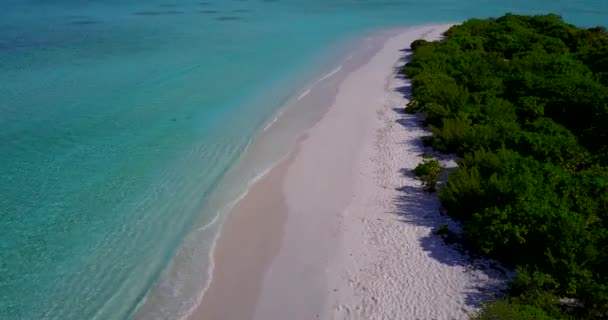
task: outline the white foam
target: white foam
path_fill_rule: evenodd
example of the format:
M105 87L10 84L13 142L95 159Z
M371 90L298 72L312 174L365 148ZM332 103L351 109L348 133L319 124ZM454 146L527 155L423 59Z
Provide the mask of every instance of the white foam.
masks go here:
M278 116L275 116L263 129L263 131L266 131L278 120Z
M335 69L333 70L329 73L325 75L316 82L318 83L328 79L340 71L343 67L342 64Z
M340 65L334 69L330 72L324 75L313 83L313 86L330 78L335 75L343 69L343 65ZM281 111L277 113L277 114L270 122L266 124L262 130L263 131L267 131L270 127L276 123L281 115L282 115L283 111ZM300 101L311 93L312 87L308 89L307 89L300 94L296 99L296 101ZM354 56L350 55L347 59L350 59Z
M278 112L277 113L273 119L267 124L266 125L263 129L263 131L267 131L273 124L277 122L280 117L282 116L283 112L283 110L282 110ZM250 142L251 144L251 141ZM243 153L244 155L244 152Z
M301 100L302 99L306 96L311 92L311 89L308 89L301 94L300 95L296 100L297 101Z

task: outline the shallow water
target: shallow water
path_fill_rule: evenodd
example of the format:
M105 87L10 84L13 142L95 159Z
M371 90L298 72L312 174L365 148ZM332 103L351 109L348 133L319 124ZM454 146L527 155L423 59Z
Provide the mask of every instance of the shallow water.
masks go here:
M460 0L265 0L223 1L62 0L3 0L0 6L0 319L120 319L133 317L149 296L164 311L155 313L158 318L187 311L204 282L204 264L214 236L214 228L205 228L218 213L218 206L209 206L210 196L258 130L265 128L280 105L305 93L301 87L335 68L335 56L345 39L378 28L439 22L457 22L472 16L483 17L509 12L526 13L554 12L562 14L568 22L584 26L602 25L608 21L608 2L552 0ZM180 275L166 268L187 238L200 240L200 246L181 247ZM180 279L198 278L192 284ZM244 188L251 175L241 181Z

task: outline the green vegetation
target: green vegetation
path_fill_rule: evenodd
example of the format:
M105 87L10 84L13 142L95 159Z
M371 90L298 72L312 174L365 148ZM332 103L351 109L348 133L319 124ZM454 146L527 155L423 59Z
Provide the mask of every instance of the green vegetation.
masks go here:
M417 166L413 171L416 176L422 181L422 186L425 191L430 192L435 192L441 171L443 171L443 169L439 162L430 155L423 155L423 162L417 165Z
M447 224L442 224L435 233L437 235L441 236L445 236L450 234L449 228Z
M503 320L501 319L510 320L551 320L556 318L549 316L541 309L529 304L522 304L517 302L505 301L497 301L484 307L479 315L474 318L477 320Z
M608 34L605 28L581 29L563 22L558 15L528 17L509 14L496 19L470 20L447 31L445 40L436 42L416 41L412 61L401 71L413 80L413 98L406 111L421 113L434 135L426 141L437 150L459 155L458 166L438 194L449 215L463 222L465 243L477 251L494 257L519 270L506 299L485 306L478 319L607 319L608 314Z

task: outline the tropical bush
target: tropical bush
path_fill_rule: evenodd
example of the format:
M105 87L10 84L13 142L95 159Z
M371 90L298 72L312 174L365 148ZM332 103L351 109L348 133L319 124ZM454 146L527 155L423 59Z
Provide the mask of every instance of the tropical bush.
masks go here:
M425 191L430 192L435 192L440 175L443 168L438 161L429 155L424 155L423 160L413 171L416 176L422 181L422 186Z
M415 43L412 60L401 71L412 80L412 98L406 111L422 114L433 135L424 141L437 150L458 155L458 168L451 173L439 193L442 204L449 215L461 221L464 227L463 239L470 248L498 259L519 270L519 275L511 286L508 297L486 305L476 319L608 319L608 33L603 27L584 29L565 23L558 15L524 16L508 14L502 17L482 20L472 19L449 29L441 41ZM426 159L416 174L432 181L430 160Z

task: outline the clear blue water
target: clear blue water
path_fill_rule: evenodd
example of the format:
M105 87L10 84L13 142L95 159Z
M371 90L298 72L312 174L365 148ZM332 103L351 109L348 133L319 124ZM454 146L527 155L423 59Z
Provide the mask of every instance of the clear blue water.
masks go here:
M314 67L312 63L325 51L346 37L377 28L425 23L460 21L469 17L485 17L509 12L524 13L552 12L562 14L568 22L583 26L605 25L608 20L608 2L603 0L289 0L220 0L198 1L174 0L1 0L0 5L0 319L131 319L152 291L182 243L196 225L210 222L216 213L204 210L208 197L258 129L283 102L271 93ZM188 307L181 295L164 294L157 303L173 311ZM167 314L157 313L157 318L168 318Z

